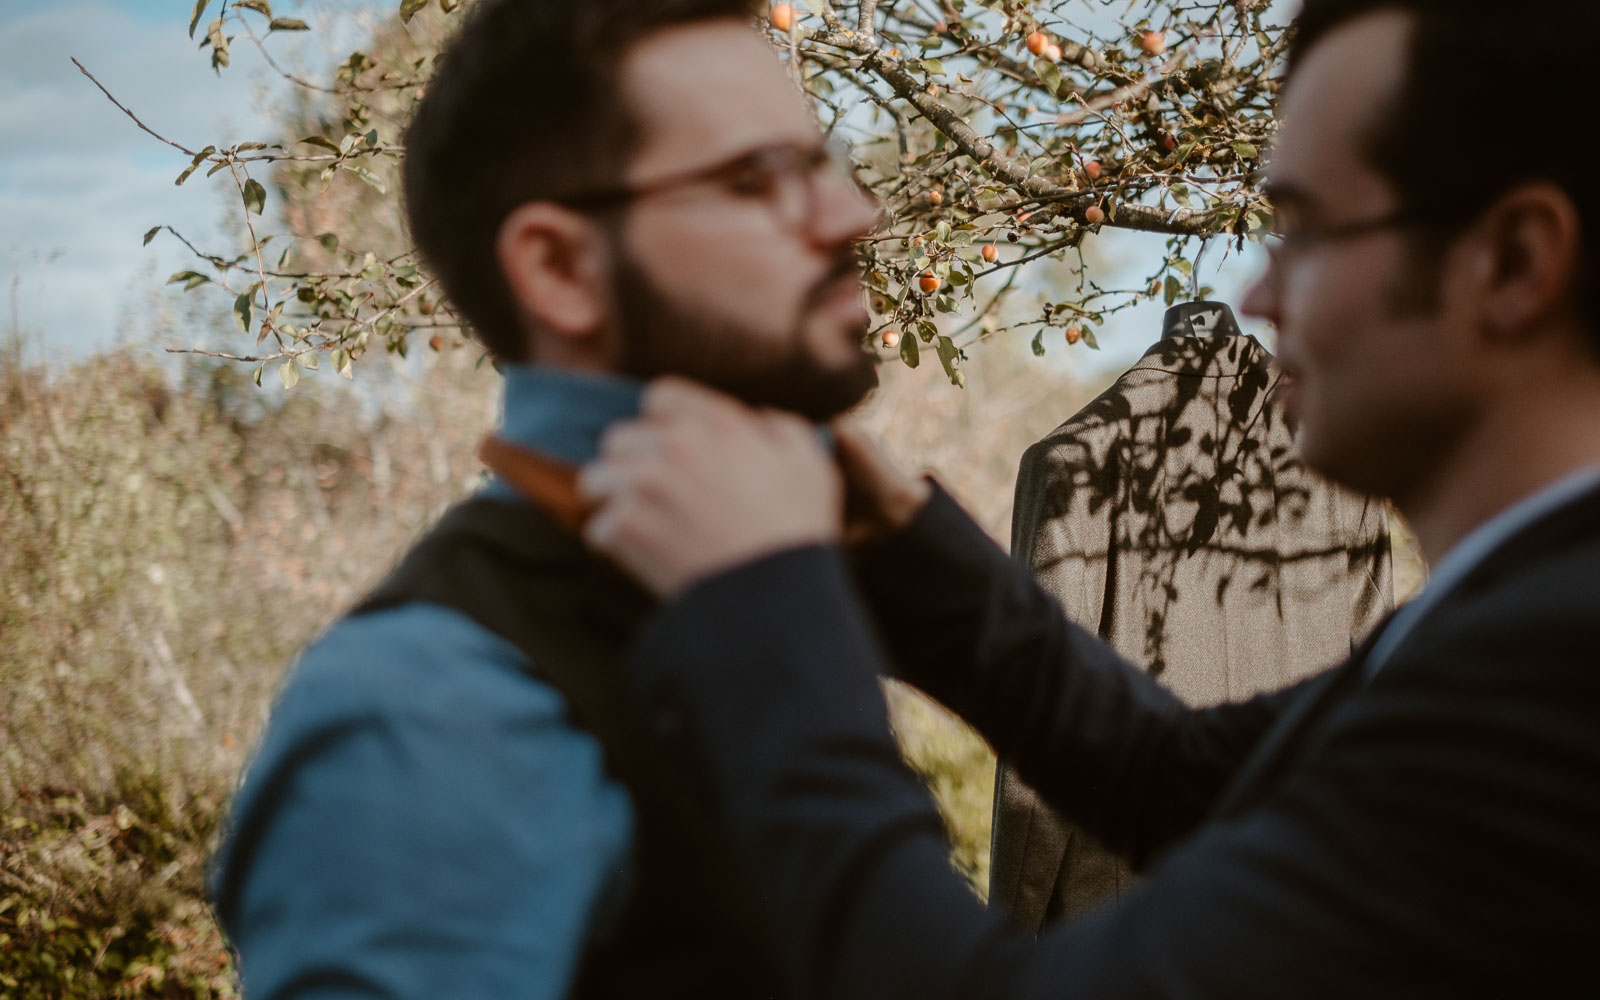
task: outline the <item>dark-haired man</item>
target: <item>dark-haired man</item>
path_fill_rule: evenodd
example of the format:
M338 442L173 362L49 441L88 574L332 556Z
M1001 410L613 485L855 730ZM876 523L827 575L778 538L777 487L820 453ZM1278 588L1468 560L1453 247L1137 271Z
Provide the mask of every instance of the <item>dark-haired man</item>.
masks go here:
M875 223L875 209L825 141L776 57L749 22L748 0L478 0L446 52L408 131L404 189L412 234L456 307L506 369L505 417L498 439L547 490L532 504L499 479L447 517L372 596L307 650L287 683L237 799L212 886L219 915L239 954L246 993L256 1000L316 997L780 996L747 895L622 699L614 666L651 602L580 545L569 521L572 480L610 422L635 414L642 377L683 373L750 402L827 418L854 404L876 383L850 245Z
M1575 996L1594 992L1590 960L1600 888L1600 332L1594 311L1600 203L1586 157L1564 140L1590 101L1586 49L1600 33L1600 5L1577 0L1306 0L1281 110L1283 124L1270 170L1280 231L1267 272L1246 305L1275 323L1305 461L1355 488L1391 496L1413 524L1435 573L1424 591L1345 664L1282 693L1208 710L1189 710L1060 614L942 493L914 487L841 430L846 477L898 530L879 538L852 579L835 544L753 549L736 569L696 556L706 539L772 525L774 539L842 530L836 499L844 488L836 463L780 415L757 413L698 387L668 380L646 394L644 419L615 429L583 483L604 504L585 534L671 601L639 642L632 666L643 702L675 713L803 995L846 998L1067 997L1224 999ZM1061 812L1148 870L1149 878L1117 903L1029 940L980 907L948 867L942 830L928 796L897 758L874 675L889 665L972 721ZM712 646L699 640L711 621L728 623ZM782 491L764 483L786 469Z

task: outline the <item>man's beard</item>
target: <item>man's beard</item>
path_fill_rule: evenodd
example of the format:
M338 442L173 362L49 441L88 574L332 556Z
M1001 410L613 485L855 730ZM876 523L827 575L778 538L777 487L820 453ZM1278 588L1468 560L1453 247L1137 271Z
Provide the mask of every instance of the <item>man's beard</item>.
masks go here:
M619 329L620 350L619 367L622 373L644 379L669 374L686 377L727 393L749 405L787 410L816 422L824 422L851 409L879 384L875 359L863 349L858 360L839 370L826 367L809 354L798 328L779 344L763 340L709 313L697 315L677 305L619 245L613 269L613 297ZM805 309L810 310L843 275L858 273L853 255L845 254L831 272L806 296Z

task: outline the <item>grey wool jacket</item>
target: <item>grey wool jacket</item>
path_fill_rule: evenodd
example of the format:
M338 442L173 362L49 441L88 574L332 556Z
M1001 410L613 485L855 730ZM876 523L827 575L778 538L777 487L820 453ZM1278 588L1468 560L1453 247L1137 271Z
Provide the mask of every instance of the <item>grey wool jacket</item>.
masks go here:
M1392 572L1386 509L1382 501L1349 493L1317 477L1298 462L1286 414L1272 399L1276 378L1268 352L1254 339L1240 334L1226 305L1194 303L1169 312L1167 335L1099 397L1024 453L1017 482L1012 533L1012 556L1031 569L1070 620L1096 633L1194 707L1232 702L1288 685L1343 660L1393 605ZM996 779L989 899L1035 934L1050 920L1083 912L1117 895L1134 878L1127 864L1054 815L1002 760Z

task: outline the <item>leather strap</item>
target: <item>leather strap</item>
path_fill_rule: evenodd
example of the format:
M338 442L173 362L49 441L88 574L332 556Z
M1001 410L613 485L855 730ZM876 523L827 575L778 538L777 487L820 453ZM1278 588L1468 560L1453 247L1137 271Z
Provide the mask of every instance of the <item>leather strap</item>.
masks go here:
M513 444L490 434L481 443L478 456L488 468L511 485L526 498L543 508L566 530L576 534L592 512L592 505L578 493L578 468L541 453Z

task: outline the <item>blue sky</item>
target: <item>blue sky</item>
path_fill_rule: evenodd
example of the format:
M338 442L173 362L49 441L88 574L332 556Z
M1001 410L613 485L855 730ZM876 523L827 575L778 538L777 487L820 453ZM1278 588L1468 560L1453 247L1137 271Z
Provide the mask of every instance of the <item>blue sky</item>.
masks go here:
M232 67L217 77L186 31L194 0L0 0L0 310L17 316L35 355L77 356L125 337L139 339L166 321L187 344L233 345L230 320L215 331L195 327L197 313L163 290L166 276L196 264L186 250L165 235L141 248L142 233L160 223L172 224L206 249L230 248L236 196L225 173L207 180L199 172L180 189L172 184L188 159L142 132L109 102L68 60L74 55L150 127L191 148L272 136L272 109L282 92L251 45L235 42ZM359 44L362 18L350 12L389 14L394 0L274 0L274 13L302 17L316 26L337 19L346 37L332 39L326 31L273 36L273 51L282 63L317 66ZM1160 331L1161 306L1147 305L1117 316L1106 330L1098 366L1113 369L1129 364ZM1102 239L1102 252L1129 265L1129 278L1146 272L1162 252L1161 238L1118 233ZM1241 260L1214 249L1207 256L1204 279L1235 301L1257 266L1253 253Z
M150 127L191 148L268 136L277 87L271 85L261 59L248 44L234 43L233 66L218 78L186 33L193 0L0 0L0 297L7 323L14 311L36 354L75 356L125 337L143 337L171 299L159 292L167 275L192 265L187 252L165 237L141 248L141 234L158 223L171 223L201 246L225 246L223 205L230 189L225 173L208 180L197 174L180 189L172 184L188 159L142 132L109 102L68 60L74 56ZM278 35L271 41L276 55L294 62L320 60L324 36ZM313 20L366 0L276 0L275 13Z

